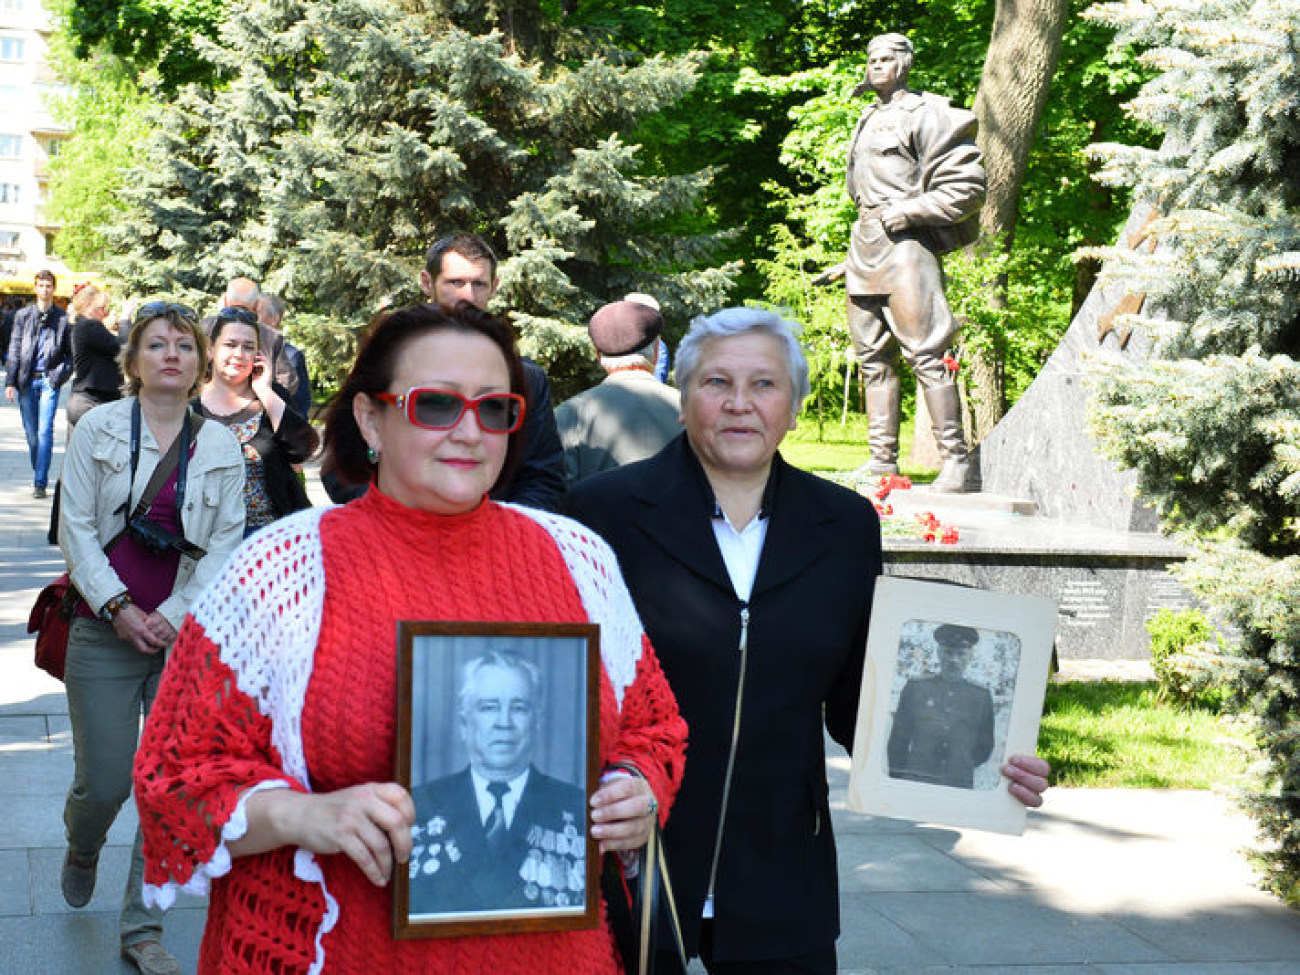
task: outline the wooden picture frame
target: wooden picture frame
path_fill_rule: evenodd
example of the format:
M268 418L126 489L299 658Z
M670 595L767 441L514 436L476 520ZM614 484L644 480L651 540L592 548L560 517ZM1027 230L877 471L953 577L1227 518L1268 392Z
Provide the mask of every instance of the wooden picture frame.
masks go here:
M1059 613L1051 599L884 576L878 580L874 596L848 790L848 807L855 811L908 820L1014 834L1023 832L1027 809L1010 794L1000 768L1012 754L1034 754Z
M398 687L396 780L410 791L417 804L413 854L407 868L394 873L393 913L394 935L398 939L572 930L597 927L600 907L599 858L590 831L588 798L599 786L599 627L595 624L399 621L397 628ZM495 801L488 779L504 779L511 790Z

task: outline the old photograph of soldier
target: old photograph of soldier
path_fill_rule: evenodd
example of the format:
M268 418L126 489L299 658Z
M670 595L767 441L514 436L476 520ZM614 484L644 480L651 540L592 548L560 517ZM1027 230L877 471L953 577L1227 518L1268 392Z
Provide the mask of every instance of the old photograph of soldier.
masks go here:
M914 580L882 578L873 610L849 786L850 809L903 819L1016 833L1023 829L1025 810L1007 792L1003 766L1008 756L1034 749L1055 633L1057 607L1050 599Z

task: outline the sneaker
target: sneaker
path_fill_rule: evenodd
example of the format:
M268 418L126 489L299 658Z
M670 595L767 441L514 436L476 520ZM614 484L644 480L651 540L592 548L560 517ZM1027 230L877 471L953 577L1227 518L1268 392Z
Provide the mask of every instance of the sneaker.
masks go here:
M95 886L97 870L97 856L86 863L74 857L70 849L66 852L61 881L62 892L66 902L74 908L84 907L90 900Z
M142 975L180 975L181 970L178 960L157 941L147 940L123 947L121 953L123 958L133 963Z
M35 486L32 495L34 499L43 499L47 497L47 490L45 486Z

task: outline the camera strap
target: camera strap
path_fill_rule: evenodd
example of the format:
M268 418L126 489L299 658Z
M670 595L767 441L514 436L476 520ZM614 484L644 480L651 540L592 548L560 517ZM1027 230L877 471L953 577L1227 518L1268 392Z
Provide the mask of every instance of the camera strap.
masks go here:
M195 433L205 420L187 408L183 420L181 431L160 459L135 509L126 517L124 526L105 547L106 552L125 534L131 521L147 514L154 500L173 471L177 471L176 506L178 513L182 510L186 483L190 444ZM139 400L135 399L132 409L130 448L131 454L129 483L127 499L119 510L124 513L128 510L138 467L141 440L142 416Z

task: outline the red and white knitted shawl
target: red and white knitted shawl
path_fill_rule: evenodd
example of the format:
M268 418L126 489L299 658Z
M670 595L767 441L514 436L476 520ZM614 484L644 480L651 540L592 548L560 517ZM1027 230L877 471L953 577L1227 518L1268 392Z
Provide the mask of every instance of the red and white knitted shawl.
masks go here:
M211 586L197 599L190 613L237 679L238 688L272 724L271 738L286 777L262 780L244 792L221 828L220 839L207 861L197 865L186 881L144 885L146 904L171 907L179 890L205 896L211 880L229 873L233 864L227 846L248 832L245 808L248 797L265 788L304 788L310 782L303 743L302 720L325 598L325 571L319 521L329 508L312 508L276 522L257 533L233 555ZM507 506L537 522L553 538L575 583L589 620L600 625L601 660L622 710L624 692L635 681L643 647L643 630L611 549L601 538L572 520L525 507ZM328 889L314 853L299 849L294 856L294 875L303 882L320 886L327 906L316 932L316 960L310 972L321 972L326 959L322 939L337 923L340 906Z

